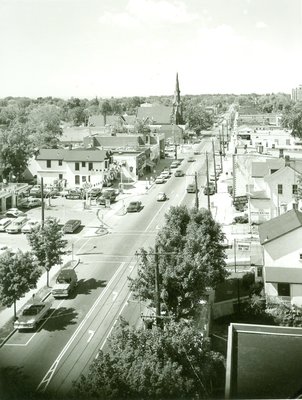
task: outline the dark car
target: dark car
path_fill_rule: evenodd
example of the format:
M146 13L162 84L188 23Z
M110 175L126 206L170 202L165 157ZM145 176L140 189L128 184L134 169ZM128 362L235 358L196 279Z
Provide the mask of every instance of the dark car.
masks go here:
M65 199L83 199L83 192L79 190L69 190L65 197L67 198Z
M105 191L96 199L97 204L104 205L106 205L108 201L111 203L115 202L116 198L116 194L115 191L111 191L107 190L109 191Z
M133 201L131 202L130 202L127 208L127 212L138 212L140 211L142 207L142 203L139 201Z
M209 195L207 194L211 195L215 194L215 185L214 185L210 183L209 186L205 186L204 191L203 190L204 195Z
M88 194L91 199L95 199L101 195L102 193L102 189L100 188L92 188L88 193Z
M68 220L63 227L63 232L66 233L74 233L81 225L81 220L75 219L70 219L72 220Z
M194 157L190 156L190 158L189 156L187 161L190 162L194 162L195 161Z

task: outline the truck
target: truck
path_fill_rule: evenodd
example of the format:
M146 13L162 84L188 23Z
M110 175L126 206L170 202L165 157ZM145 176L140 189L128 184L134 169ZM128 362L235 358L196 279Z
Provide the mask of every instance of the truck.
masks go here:
M67 268L61 270L57 277L56 282L52 290L52 295L56 298L67 298L73 291L76 288L77 284L77 276L75 270L71 268Z

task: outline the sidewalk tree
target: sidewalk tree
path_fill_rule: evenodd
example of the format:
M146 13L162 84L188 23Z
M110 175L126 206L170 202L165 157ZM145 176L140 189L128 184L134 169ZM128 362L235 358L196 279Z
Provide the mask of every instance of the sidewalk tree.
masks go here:
M166 215L166 224L159 232L156 239L157 257L153 247L148 251L142 249L138 252L139 262L138 277L130 280L130 286L136 298L150 301L154 306L155 267L158 262L160 293L160 301L163 307L169 314L174 316L177 320L182 317L189 317L193 315L196 308L205 295L209 287L213 288L225 279L227 275L225 260L226 256L222 244L224 235L219 224L215 222L210 213L205 209L198 210L194 209L189 210L184 206L172 207Z
M16 319L16 301L22 297L31 289L35 288L39 277L41 276L41 270L35 261L33 256L30 252L23 253L19 251L15 254L8 251L0 256L0 301L2 305L9 307L14 305L14 316Z
M57 220L54 221L46 219L44 226L39 226L27 235L33 253L37 260L39 265L45 268L47 272L47 286L49 286L49 272L52 266L58 264L62 263L62 255L66 254L65 248L67 244L67 240L63 239L64 234Z
M118 399L196 399L209 398L213 387L218 386L218 381L224 374L223 357L218 353L211 351L209 343L191 323L183 321L179 323L171 322L166 324L164 330L156 329L136 329L126 325L118 327L109 340L109 350L106 354L101 351L91 365L89 372L86 376L82 376L76 387L76 398L113 400Z

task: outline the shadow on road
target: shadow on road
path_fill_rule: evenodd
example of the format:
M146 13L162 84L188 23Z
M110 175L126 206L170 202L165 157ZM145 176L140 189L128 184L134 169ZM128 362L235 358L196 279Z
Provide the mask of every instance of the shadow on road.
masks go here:
M76 289L74 295L77 295L82 294L87 295L89 294L94 290L101 287L105 287L106 285L106 281L104 280L97 280L93 278L90 279L86 280L84 280L82 279L78 281L78 284Z
M74 308L61 307L55 311L47 321L48 322L44 325L43 325L42 329L48 331L53 331L64 330L70 325L76 324L77 323L76 319L78 315Z

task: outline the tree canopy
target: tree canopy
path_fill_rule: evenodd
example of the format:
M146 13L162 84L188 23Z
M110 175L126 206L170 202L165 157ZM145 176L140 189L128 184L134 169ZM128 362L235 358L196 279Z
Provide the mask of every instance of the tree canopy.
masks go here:
M292 135L295 137L302 138L302 102L298 102L287 106L284 110L282 117L282 126L286 128L288 128L292 130Z
M190 103L192 104L187 104L186 108L184 110L184 119L190 128L195 130L198 134L201 130L206 130L208 129L213 125L214 121L213 115L211 112L207 112L204 107L203 107L199 104L194 104Z
M191 323L182 321L178 323L172 322L165 324L165 329L154 329L150 330L136 329L123 324L113 333L109 340L109 350L106 354L101 351L91 365L87 377L82 376L76 388L76 398L108 400L119 399L160 399L164 400L173 399L198 399L209 398L213 387L217 385L217 380L224 372L223 357L219 354L211 351L209 343Z
M214 287L225 279L227 275L225 259L225 252L222 246L224 235L219 225L214 220L209 212L205 209L198 210L194 209L188 210L185 206L171 207L166 216L166 224L159 232L156 239L157 246L148 250L140 249L138 253L139 261L138 277L130 280L130 287L136 297L150 301L154 306L155 266L158 261L160 292L160 301L164 309L170 314L174 315L176 319L192 316L197 306L204 297L208 287Z
M41 276L41 271L34 259L32 254L28 252L24 253L19 251L15 254L8 251L0 256L0 301L2 305L9 307L14 304L15 305L17 300L24 296L29 290L35 288L39 277ZM16 309L14 306L14 314L16 318Z
M27 235L32 251L37 260L38 264L46 269L47 273L47 287L49 284L49 271L51 267L62 262L62 255L66 254L65 248L67 244L67 240L63 239L63 233L61 228L57 220L53 221L47 219L44 224L44 226L39 226Z

